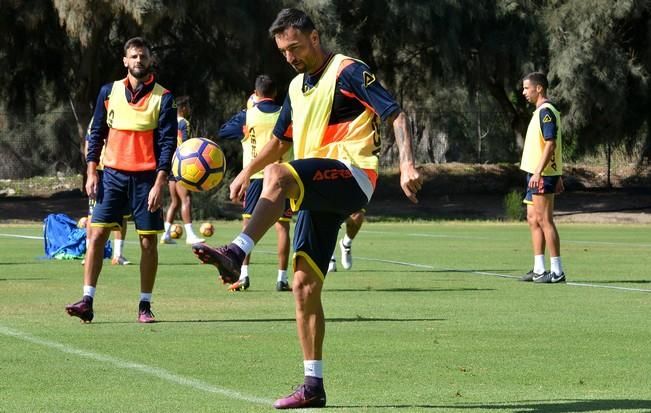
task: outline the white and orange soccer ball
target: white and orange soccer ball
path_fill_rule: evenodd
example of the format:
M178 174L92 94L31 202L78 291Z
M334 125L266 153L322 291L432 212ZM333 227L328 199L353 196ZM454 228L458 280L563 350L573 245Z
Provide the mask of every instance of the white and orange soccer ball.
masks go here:
M172 224L170 228L170 237L174 239L178 239L182 237L183 233L183 229L182 225Z
M177 182L184 187L192 191L207 191L217 186L223 179L226 168L226 163L224 153L218 145L209 139L201 138L192 138L182 143L175 151L172 162L172 173Z
M214 227L212 223L208 222L203 222L205 223L202 223L199 230L201 235L205 237L211 237L214 233Z

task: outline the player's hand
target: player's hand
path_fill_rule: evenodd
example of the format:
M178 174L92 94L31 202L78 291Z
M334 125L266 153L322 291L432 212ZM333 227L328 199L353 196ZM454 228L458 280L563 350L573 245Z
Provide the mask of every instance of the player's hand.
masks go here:
M245 193L246 190L250 184L250 180L249 176L242 171L238 174L229 187L230 189L230 198L232 202L241 203L244 201Z
M416 196L416 193L421 190L423 180L419 173L416 169L413 164L408 164L400 167L401 172L400 177L400 184L403 191L409 200L414 203L418 203L418 200Z
M159 173L155 182L150 191L148 195L148 212L154 212L162 207L164 182L167 180L167 174Z
M555 193L561 193L565 191L564 183L563 180L562 176L560 176L557 182L555 189Z
M544 193L544 184L543 177L539 174L534 173L531 177L528 183L528 188L533 189L534 189L540 194Z
M97 193L98 181L99 183L98 175L96 171L87 174L87 179L85 187L85 190L90 199L96 199Z

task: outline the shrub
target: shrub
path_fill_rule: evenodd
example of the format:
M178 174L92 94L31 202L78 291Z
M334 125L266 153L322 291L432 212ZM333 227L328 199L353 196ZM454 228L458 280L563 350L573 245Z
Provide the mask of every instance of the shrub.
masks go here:
M524 219L526 215L526 211L522 202L523 196L521 192L516 190L512 190L505 196L504 201L504 205L505 211L504 215L507 220L514 221L520 221Z

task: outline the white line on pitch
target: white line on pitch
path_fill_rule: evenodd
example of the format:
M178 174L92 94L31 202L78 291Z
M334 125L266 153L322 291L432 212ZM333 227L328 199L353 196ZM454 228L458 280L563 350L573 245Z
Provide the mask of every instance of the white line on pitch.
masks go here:
M64 344L44 339L0 325L0 335L11 337L80 357L90 359L95 361L112 365L117 368L133 370L142 373L176 384L186 386L198 390L210 393L220 394L229 398L247 402L266 405L269 405L274 401L245 394L237 391L213 385L199 380L175 374L164 369L123 360L114 357L75 348Z
M469 274L492 276L503 278L517 279L520 277L516 276L491 272L445 268L438 268L433 266L399 261L372 258L358 257L356 255L355 259L367 261L387 263L412 267L453 272L459 272ZM640 292L651 293L651 289L632 288L628 287L608 286L604 285L587 283L567 282L567 285L584 287L588 287L608 289L633 292Z

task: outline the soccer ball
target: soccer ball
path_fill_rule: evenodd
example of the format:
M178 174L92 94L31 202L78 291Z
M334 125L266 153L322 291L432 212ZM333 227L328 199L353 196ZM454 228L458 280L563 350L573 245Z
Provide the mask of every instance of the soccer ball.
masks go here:
M209 237L211 237L214 233L214 227L211 223L207 222L203 222L205 223L202 223L199 230L202 236Z
M192 191L207 191L217 186L222 180L225 174L226 162L223 152L217 144L205 138L192 138L182 143L175 151L172 162L172 173L178 184Z
M182 225L172 224L170 228L170 236L171 238L176 239L180 238L183 234L183 229Z
M83 216L78 220L77 225L78 228L82 228L85 229L87 224L88 218L87 216Z

